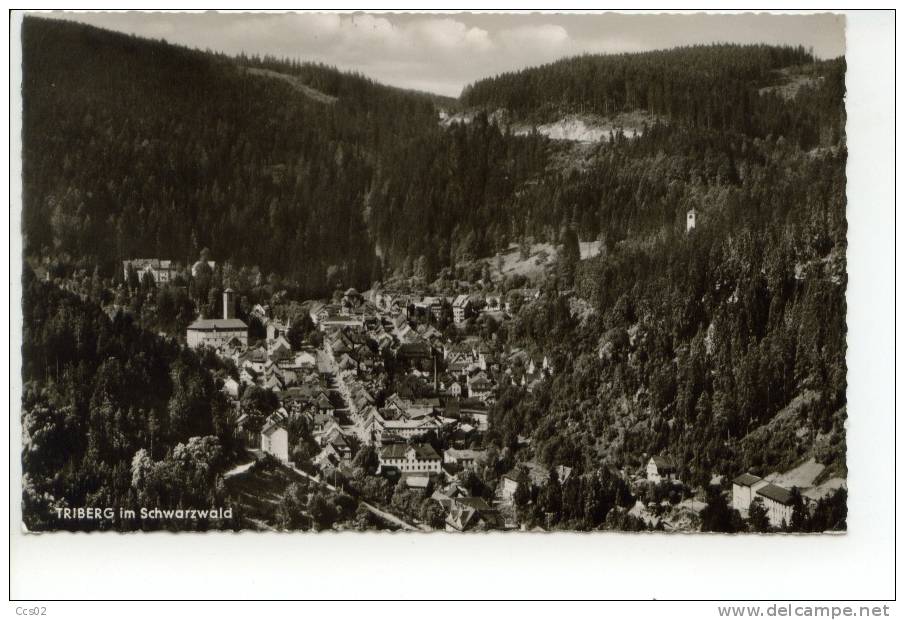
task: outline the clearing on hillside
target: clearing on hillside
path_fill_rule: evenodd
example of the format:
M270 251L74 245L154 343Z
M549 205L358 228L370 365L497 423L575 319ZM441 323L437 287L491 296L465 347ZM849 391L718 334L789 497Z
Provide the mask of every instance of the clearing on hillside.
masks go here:
M288 83L295 89L311 99L323 104L334 104L339 98L322 92L303 83L298 77L266 69L242 67L242 69L253 75L272 78L279 79Z

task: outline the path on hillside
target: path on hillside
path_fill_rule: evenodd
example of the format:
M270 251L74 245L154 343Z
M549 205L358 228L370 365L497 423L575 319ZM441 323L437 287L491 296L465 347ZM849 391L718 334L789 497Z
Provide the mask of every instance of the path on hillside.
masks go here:
M247 463L241 464L229 470L223 474L223 478L230 478L230 477L244 473L250 469L254 463L258 460L256 459Z
M380 509L362 500L359 500L360 504L377 516L398 526L407 531L433 531L425 525L417 526L406 521L393 514ZM293 466L290 466L293 471L319 484L323 484L329 489L338 493L343 492L334 486L304 471Z

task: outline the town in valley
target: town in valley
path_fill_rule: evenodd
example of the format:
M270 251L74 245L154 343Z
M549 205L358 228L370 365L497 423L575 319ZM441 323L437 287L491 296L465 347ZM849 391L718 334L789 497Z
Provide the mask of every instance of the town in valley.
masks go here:
M23 24L23 523L28 530L516 532L590 531L772 533L846 530L846 274L844 57L795 45L705 44L626 54L584 54L476 80L454 97L383 85L359 74L292 58L202 51L65 20L29 16Z

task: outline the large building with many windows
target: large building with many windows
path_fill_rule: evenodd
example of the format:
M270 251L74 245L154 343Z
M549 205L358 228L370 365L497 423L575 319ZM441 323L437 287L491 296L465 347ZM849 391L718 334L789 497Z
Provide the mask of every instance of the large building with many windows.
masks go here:
M441 472L442 458L433 447L428 444L415 445L397 444L390 444L381 448L379 454L379 460L381 471L388 469L395 469L402 473L418 472L423 473L437 473Z
M214 348L223 347L235 339L243 346L247 346L248 336L248 327L245 322L235 317L235 302L233 289L226 289L223 294L223 318L217 319L211 319L199 318L188 326L186 336L188 346L192 348L199 348L203 346Z
M157 285L166 284L171 282L175 278L177 271L172 261L168 260L164 260L156 259L132 259L123 261L123 278L128 281L130 269L136 273L140 283L146 274L149 274Z

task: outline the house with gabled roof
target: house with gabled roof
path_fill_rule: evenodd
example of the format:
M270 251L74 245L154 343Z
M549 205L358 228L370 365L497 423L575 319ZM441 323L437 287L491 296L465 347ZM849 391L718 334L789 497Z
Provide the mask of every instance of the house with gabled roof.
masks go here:
M486 459L487 450L463 449L448 448L443 454L444 463L455 465L463 469L472 469L478 465L482 464Z
M271 416L265 424L261 431L261 447L262 451L275 457L283 462L289 462L289 443L288 432L284 425L283 418L276 416Z
M467 383L469 396L480 400L485 401L492 396L493 385L483 372L479 372L474 376L468 379Z
M327 395L322 391L317 397L315 404L318 411L332 416L335 411L335 407L332 403Z
M551 468L534 461L526 461L516 465L512 470L502 476L499 489L500 495L504 501L512 501L518 489L520 473L524 469L532 485L540 487L546 484L550 478ZM571 475L573 469L562 465L558 465L553 469L556 473L560 484L565 483Z
M223 384L222 391L228 395L232 399L238 399L240 383L231 377L226 377Z
M457 497L450 499L446 520L447 531L463 532L470 530L481 530L496 529L502 525L502 521L498 512L489 505L482 497Z
M458 326L464 323L470 315L472 307L471 301L468 295L462 294L456 297L452 304L454 321Z
M654 455L649 460L646 467L646 476L648 480L656 484L664 480L675 481L677 471L673 462L669 459L658 455Z

